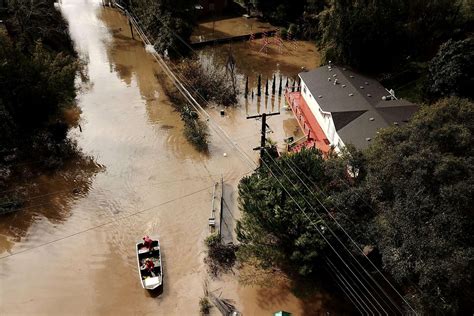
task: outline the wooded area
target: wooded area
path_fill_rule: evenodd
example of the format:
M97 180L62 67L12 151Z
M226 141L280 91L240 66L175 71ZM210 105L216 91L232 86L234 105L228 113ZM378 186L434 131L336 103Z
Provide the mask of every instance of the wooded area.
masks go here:
M238 258L244 262L257 262L262 269L279 269L293 279L310 278L318 285L324 276L325 259L333 254L329 244L342 249L335 239L339 238L351 244L340 227L345 229L361 248L373 248L371 259L392 276L415 309L428 314L439 313L459 314L470 311L473 306L473 241L474 216L472 212L474 183L473 161L474 103L466 99L448 98L439 101L433 105L423 107L410 123L402 127L394 127L381 132L366 153L349 149L343 156L333 156L325 160L318 150L304 150L295 154L289 154L277 160L267 160L266 165L252 175L242 179L239 188L240 203L243 214L237 228L240 245ZM335 235L328 234L324 240L317 227L334 230ZM362 263L361 253L354 248L354 253ZM337 219L341 226L335 225L331 218ZM380 251L380 258L375 254Z
M5 188L11 176L22 171L17 166L19 161L31 160L31 153L35 152L35 170L56 168L62 164L63 160L76 154L75 145L66 138L69 127L77 124L80 113L74 101L76 95L75 80L79 68L79 64L70 39L67 25L60 13L55 9L53 1L44 0L28 1L13 0L8 2L7 18L5 22L7 34L0 32L0 174L0 188ZM15 199L14 194L0 198L8 203ZM7 206L16 204L2 203Z
M454 95L473 98L473 89L464 89L456 86L473 86L472 75L467 78L463 77L458 73L471 74L474 61L472 45L474 2L470 0L316 0L286 1L254 0L244 2L272 22L292 31L295 36L316 41L325 63L330 60L334 63L352 67L362 73L369 73L381 79L383 84L400 92L402 96L409 98L413 101L433 100L433 92L436 97ZM447 54L464 55L461 58L440 57ZM433 78L449 77L437 83ZM447 46L451 47L448 53Z

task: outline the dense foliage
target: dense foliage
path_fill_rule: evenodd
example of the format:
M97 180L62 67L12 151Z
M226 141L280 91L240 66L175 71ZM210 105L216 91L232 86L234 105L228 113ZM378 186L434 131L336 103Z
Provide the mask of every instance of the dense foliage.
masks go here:
M435 53L441 43L453 36L461 36L461 29L467 22L464 17L462 7L463 1L441 0L420 0L410 1L388 0L332 0L330 8L323 12L320 24L321 39L319 43L322 47L325 59L353 66L366 71L376 71L391 70L407 59L424 60Z
M472 207L474 203L474 104L466 100L452 98L442 100L430 107L423 108L406 127L388 130L380 134L368 153L368 170L367 185L370 189L372 199L377 202L380 215L376 218L377 242L381 250L385 267L397 281L414 291L407 299L414 300L416 305L427 313L441 312L458 313L468 306L474 308L474 274L474 215Z
M0 111L2 118L1 130L2 140L0 144L2 153L8 152L18 146L30 145L37 139L42 142L48 139L54 142L62 142L65 138L68 125L63 115L66 109L72 107L75 96L75 86L74 82L78 66L75 55L71 50L71 43L67 31L67 27L59 12L55 9L51 1L39 1L9 1L9 17L6 24L14 41L4 34L0 34L0 101ZM51 17L51 20L45 19L44 16Z
M196 17L196 12L195 5L199 2L195 0L144 0L140 1L133 1L129 8L137 17L148 36L154 41L155 48L158 52L163 53L167 52L169 56L178 56L188 51L187 43L192 32Z
M205 63L201 60L197 59L185 59L178 65L177 69L183 78L186 78L186 84L190 87L192 87L191 92L197 100L202 98L208 102L213 102L219 105L228 106L235 105L237 102L237 91L234 91L229 73L226 69L215 64Z
M473 294L474 249L473 244L474 215L472 211L474 184L473 164L474 104L466 99L449 98L424 108L405 126L391 128L380 133L369 150L363 153L351 150L339 157L322 158L318 152L306 150L267 162L268 168L263 167L250 176L242 179L239 188L242 217L237 226L238 239L241 243L238 254L243 262L256 262L263 268L279 269L291 276L323 277L321 270L324 257L330 256L326 243L310 224L309 219L321 226L320 218L314 213L325 214L315 201L316 196L327 207L331 214L361 247L375 248L381 255L381 267L395 279L415 309L428 314L437 313L453 314L472 311L474 307ZM336 236L348 243L341 231L333 227ZM282 188L283 186L303 209L304 214ZM292 171L297 172L310 189L304 186ZM309 204L297 193L302 192L309 200ZM331 223L330 217L322 216L326 223ZM341 247L330 238L328 233L328 240L337 247ZM275 176L268 172L270 167ZM288 175L292 183L286 180Z
M28 50L35 46L35 42L40 40L47 49L57 52L64 52L71 55L75 55L72 42L69 36L67 24L59 12L54 6L54 0L34 0L30 1L18 0L8 0L8 12L6 22L9 35L13 38L16 45L23 50Z
M299 277L313 277L320 273L323 259L328 247L317 230L321 227L313 226L311 222L320 225L321 219L315 212L319 212L324 220L327 216L320 205L306 205L304 197L297 193L308 191L290 170L296 166L308 177L307 183L312 187L314 196L307 196L312 202L317 198L323 200L327 198L310 183L316 183L325 190L337 190L340 184L338 176L344 175L344 165L340 159L334 158L334 163L326 163L319 151L315 150L303 150L299 154L285 156L276 161L269 158L264 167L260 168L253 174L242 179L239 185L239 201L242 213L242 217L237 226L237 235L241 245L239 249L239 258L245 262L257 262L263 269L277 268L292 276ZM290 182L281 172L289 176ZM293 198L292 199L282 187L284 187ZM272 170L276 178L268 171ZM299 210L298 205L302 207L304 211Z
M384 84L401 92L402 96L416 101L426 99L430 101L436 100L423 92L433 92L436 97L454 95L469 96L465 93L459 92L460 88L453 85L462 79L457 70L447 70L454 67L459 67L460 63L468 63L472 50L464 39L472 37L474 22L474 4L472 0L302 0L296 1L248 0L240 2L245 6L254 9L266 19L285 28L281 34L287 34L286 29L291 30L292 35L316 41L321 53L323 62L329 61L350 66L362 72L369 72L385 80ZM428 74L428 63L443 43L447 43L431 63L430 79L426 82ZM459 56L450 62L448 55ZM465 70L466 77L473 72ZM461 60L461 55L469 55ZM447 80L441 78L448 74ZM465 80L461 84L467 85Z
M431 61L429 67L429 77L427 90L428 94L428 98L432 99L445 96L455 95L463 97L467 97L474 98L474 38L468 38L468 39L457 41L450 40L442 45L437 54Z
M13 175L22 172L23 168L16 167L19 161L31 160L31 153L35 152L35 171L41 170L41 167L54 168L60 165L64 159L75 153L74 145L66 137L69 126L76 123L79 111L73 102L76 96L75 81L78 65L67 30L67 26L60 13L54 6L53 1L45 0L25 1L13 0L8 2L8 7L6 23L8 34L0 33L0 187L4 188L9 184L8 179ZM0 196L0 200L6 199L16 205L16 198L11 195L7 197Z

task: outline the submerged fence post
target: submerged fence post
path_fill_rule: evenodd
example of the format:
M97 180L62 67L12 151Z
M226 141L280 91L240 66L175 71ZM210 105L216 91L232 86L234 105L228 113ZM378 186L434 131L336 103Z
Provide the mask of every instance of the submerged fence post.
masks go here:
M257 96L261 96L261 75L259 75L258 78L257 92Z
M276 83L275 84L276 78L275 74L273 75L272 88L272 95L275 95Z
M245 99L249 98L248 97L248 83L249 85L248 80L248 76L246 77L245 90L245 94L244 92L245 96Z
M282 81L283 79L281 75L280 74L280 79L279 86L278 95L281 96L282 90Z

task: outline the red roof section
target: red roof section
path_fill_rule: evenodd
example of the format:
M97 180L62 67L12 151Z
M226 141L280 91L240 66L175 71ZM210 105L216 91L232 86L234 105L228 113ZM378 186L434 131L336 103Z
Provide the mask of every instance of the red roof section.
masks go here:
M296 146L291 150L298 152L304 147L308 148L315 147L321 150L326 155L330 150L330 143L314 115L302 96L300 92L291 92L289 91L285 93L286 100L293 112L302 130L307 136L307 140L303 143Z

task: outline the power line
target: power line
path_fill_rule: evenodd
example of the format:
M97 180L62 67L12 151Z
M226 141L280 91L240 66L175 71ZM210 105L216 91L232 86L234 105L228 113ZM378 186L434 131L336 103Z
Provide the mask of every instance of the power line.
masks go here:
M351 301L361 314L368 314L370 310L366 309L368 307L365 302L361 298L358 293L347 280L331 261L328 258L326 261L327 265L334 275L336 282L340 283L340 287L346 295ZM363 313L361 309L365 311Z
M202 179L208 176L212 178L212 176L221 176L220 172L219 174L209 174L206 176L200 176L186 177L174 180L158 182L143 182L142 184L134 185L134 188L146 186L157 186L163 184L167 184L181 182L188 180L197 180ZM77 187L71 189L65 190L60 190L40 195L33 196L26 199L22 200L22 202L29 201L37 199L44 197L57 195L63 193L72 193L76 194L74 191L78 189ZM44 203L37 205L32 205L25 208L21 208L21 210L32 208L46 204L50 203ZM0 205L0 207L5 206L11 203L4 203ZM248 174L253 171L248 171L242 175ZM234 178L227 178L230 179L236 179Z
M172 77L173 82L178 89L183 95L188 102L194 107L197 112L206 117L214 123L214 127L218 129L223 132L228 141L232 142L231 138L222 130L219 125L214 122L210 116L189 93L183 85L179 81L166 64L157 53L153 53L153 55L161 65L163 65L165 70L168 76ZM289 195L294 201L307 218L315 227L317 231L321 234L320 230L318 228L311 220L298 203L294 199L289 193ZM135 22L135 26L138 30L140 34L139 34L147 45L151 44L146 38L145 34L140 30L137 23ZM249 158L241 149L236 143L232 143L233 146L241 152L243 156L247 159ZM281 184L281 183L269 168L269 170L273 176ZM347 265L341 257L344 264L350 269ZM251 160L250 160L253 165L255 163ZM282 186L285 191L287 190ZM127 15L129 13L126 11ZM323 236L324 240L326 238ZM330 243L328 243L331 247Z
M193 100L194 102L191 102L191 106L192 104L198 112L202 112L198 110L198 108L204 112L200 115L203 115L209 118L210 118L209 114L203 109L200 106L191 96L184 95L187 100L189 101L189 99ZM178 89L183 95L184 93L183 92L178 85L180 84L176 82L175 81L175 87L176 85ZM301 207L298 205L303 212L307 217L314 226L314 224L310 219ZM242 151L241 151L239 147L237 147L241 152L244 156L244 157L248 158L248 156ZM160 56L155 56L158 54L153 54L157 59L162 61L162 58L161 60ZM163 62L164 65L166 70L170 71L166 64ZM176 76L175 78L174 74L170 73L171 76L177 81ZM222 130L216 123L216 125L215 127L221 130ZM224 131L224 135L226 135L229 141L230 140L231 141L230 137L227 136ZM321 233L317 227L316 224L315 226L319 233ZM182 87L184 91L185 89L181 84L181 89ZM195 107L193 104L195 102L196 103L197 103ZM252 161L250 162L254 164L254 162ZM186 91L188 94L190 93ZM141 33L140 30L139 33ZM146 40L145 43L147 42Z
M32 247L26 249L11 253L5 256L0 257L0 260L10 257L42 247L54 243L76 236L96 229L110 224L116 222L135 216L165 205L182 199L193 195L209 189L211 187L209 186L206 187L181 196L174 198L148 208L142 209L138 211L118 218L86 229L51 241Z
M277 167L280 171L283 176L287 179L300 195L306 203L311 207L314 212L318 217L327 227L330 232L343 247L354 259L358 263L357 259L351 253L337 235L332 229L330 225L328 225L321 215L315 210L311 203L307 200L303 194L301 194L295 185L288 177L285 173L278 165L271 155L266 151L267 156L273 161L273 165ZM320 234L326 242L343 263L351 272L356 278L362 286L372 298L386 314L388 314L381 304L379 303L361 280L356 275L337 251L324 236L321 232ZM370 276L370 274L361 266L363 271ZM301 210L302 209L300 205L292 198ZM281 187L285 186L277 179ZM291 196L286 189L284 190ZM362 280L364 278L362 274L361 276ZM270 171L271 173L271 168L268 168ZM368 281L367 284L371 285ZM376 309L375 305L371 304L375 307Z
M405 299L388 280L368 258L364 254L364 256L377 271L385 280L403 301L411 308L413 312L415 312L408 302ZM344 229L330 213L327 209L313 193L311 193L323 207L330 217L330 218L334 220L337 224L344 232L348 237L361 252L363 254L362 250L354 241ZM364 270L368 275L385 295L389 298L392 304L401 312L398 307L396 303L394 303L390 296L388 296L385 292L365 269ZM185 41L178 35L174 31L170 30L172 33L174 35L197 55L197 52ZM311 192L303 180L299 177L297 173L292 170L298 178L308 189ZM203 99L204 99L199 93L198 91L194 91ZM183 57L176 48L175 51ZM369 204L365 204L368 206L375 212ZM303 173L306 178L308 176ZM324 192L318 188L322 193ZM343 184L347 185L344 181ZM338 208L341 212L343 211ZM285 162L286 164L286 159Z
M344 233L354 245L356 248L378 273L380 275L381 275L386 282L396 293L412 311L416 313L415 311L408 302L389 281L383 274L368 257L364 255L363 251L357 243L353 239L349 234L340 224L337 220L329 211L320 200L312 191L307 185L304 180L301 179L299 175L301 174L318 189L318 191L327 197L328 195L317 185L303 172L302 172L294 162L290 160L283 159L283 161L298 178L308 191L316 200L323 208L329 216L337 225ZM288 162L292 164L300 173L295 172ZM390 299L392 303L396 306L396 304L391 300L390 296L387 295ZM338 206L336 205L337 209L342 212ZM384 292L385 292L382 288L378 288Z

